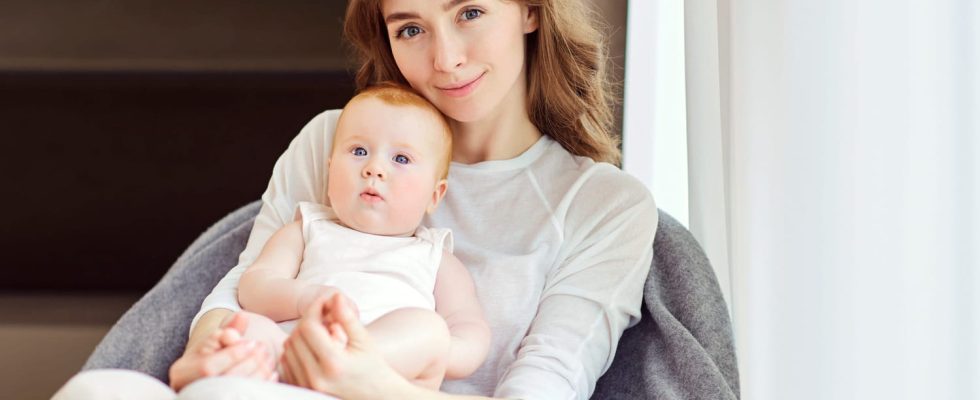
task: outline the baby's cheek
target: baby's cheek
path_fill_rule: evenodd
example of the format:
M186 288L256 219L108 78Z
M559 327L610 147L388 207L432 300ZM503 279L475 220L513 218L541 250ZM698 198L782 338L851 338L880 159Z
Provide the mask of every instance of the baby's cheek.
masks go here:
M432 190L426 186L432 184L421 179L414 180L406 180L399 183L398 192L400 193L398 205L399 217L403 217L409 219L420 219L431 200ZM417 223L417 221L411 223Z

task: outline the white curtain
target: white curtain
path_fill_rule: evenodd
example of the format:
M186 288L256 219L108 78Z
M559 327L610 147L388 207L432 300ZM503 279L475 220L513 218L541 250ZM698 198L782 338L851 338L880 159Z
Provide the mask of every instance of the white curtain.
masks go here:
M727 264L744 399L980 399L980 160L980 0L686 0L685 9L687 111L691 228L715 262Z

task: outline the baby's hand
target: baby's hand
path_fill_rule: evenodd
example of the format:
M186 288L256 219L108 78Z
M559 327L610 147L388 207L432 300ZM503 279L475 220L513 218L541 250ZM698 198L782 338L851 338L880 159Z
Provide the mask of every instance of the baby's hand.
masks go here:
M300 299L298 306L298 310L301 318L311 311L311 305L319 299L330 299L336 293L343 297L354 312L356 317L360 318L359 310L354 301L353 301L341 291L334 287L323 285L310 285L304 292ZM324 317L328 314L324 313Z

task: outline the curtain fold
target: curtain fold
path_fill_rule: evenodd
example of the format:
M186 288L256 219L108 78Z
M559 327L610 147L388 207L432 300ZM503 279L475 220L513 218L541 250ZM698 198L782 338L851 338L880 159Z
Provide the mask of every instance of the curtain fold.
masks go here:
M687 96L691 230L704 245L720 276L728 276L745 399L918 398L980 399L980 269L980 60L980 7L975 0L784 0L689 0L685 3Z
M719 17L717 2L712 1L687 1L684 10L685 59L687 124L689 209L690 230L703 247L714 268L726 300L732 305L729 248L729 207L727 166L727 127L723 106L723 89L727 76L728 60L720 58L719 38L724 36L718 23Z

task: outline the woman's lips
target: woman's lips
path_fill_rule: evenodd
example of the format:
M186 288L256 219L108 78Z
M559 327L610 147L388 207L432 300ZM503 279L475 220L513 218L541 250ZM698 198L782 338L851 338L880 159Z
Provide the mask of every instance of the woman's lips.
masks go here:
M438 87L442 92L451 97L461 97L465 96L474 91L481 81L485 74L485 72L480 75L471 81L459 86L445 88L441 87Z

